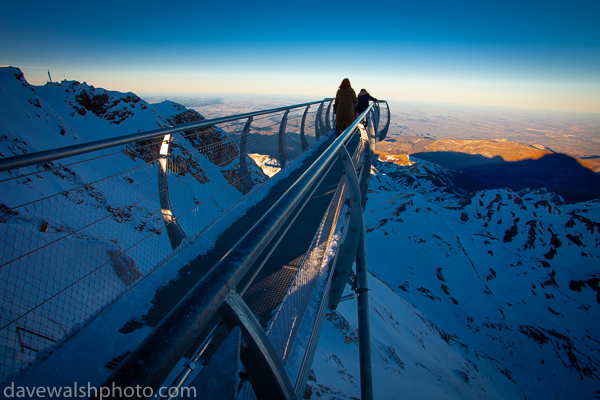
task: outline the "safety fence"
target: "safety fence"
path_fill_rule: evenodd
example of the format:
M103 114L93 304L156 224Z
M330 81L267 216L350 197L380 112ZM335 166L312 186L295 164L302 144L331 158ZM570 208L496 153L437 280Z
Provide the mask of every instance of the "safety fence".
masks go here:
M249 193L257 190L284 166L311 147L331 129L331 99L323 101L193 123L134 135L116 144L110 140L0 160L0 190L5 194L0 209L0 350L0 379L17 376L38 358L45 356L83 325L202 233Z
M263 216L180 301L177 305L127 358L102 386L108 388L136 385L156 388L168 381L168 387L178 388L184 385L196 388L203 393L217 393L216 397L234 398L238 396L240 372L238 361L241 357L247 382L242 393L243 398L264 398L293 399L302 396L326 308L336 306L339 296L351 275L350 271L356 254L357 274L354 280L359 308L360 333L359 342L361 357L361 391L365 380L365 398L372 398L370 366L370 341L368 331L368 303L364 241L363 205L376 136L383 137L374 130L379 108L371 106L320 155ZM323 255L314 257L319 264L311 274L312 263L303 263L268 326L267 334L243 296L246 287L242 284L244 277L259 275L264 264L253 270L255 264L273 240L277 242L289 219L294 220L302 209L309 204L313 193L331 169L338 182L336 198L322 217L334 222L325 230L323 223L312 244L331 234L331 226L337 227L342 202L347 203L349 210L340 246L335 246L333 263L323 264ZM219 329L217 325L184 370L173 380L168 376L200 332L214 324L218 315L228 330L227 336L197 377L190 382L184 382L196 368L195 364L213 338L212 333ZM303 327L306 314L310 314L308 327ZM339 161L343 161L343 167L332 168ZM370 122L364 128L367 116ZM311 259L310 250L305 259ZM302 328L302 335L295 335ZM322 276L325 280L317 283Z
M0 160L0 191L14 195L4 196L0 205L0 290L0 378L4 381L14 378L46 357L95 317L210 228L214 228L243 201L255 195L283 169L289 167L333 131L332 98L321 101L174 126L114 139ZM293 391L300 395L306 380L320 328L314 325L323 315L336 257L334 242L342 240L346 233L340 233L348 196L348 166L327 212L321 216L319 228L283 299L265 328L276 361L284 367L293 388L281 389L283 394ZM363 164L375 140L385 138L390 120L389 106L384 102L372 106L342 135L341 142L325 151L328 155L309 184L296 182L293 187L305 197L339 152L357 132L362 136L351 160L355 171ZM231 322L244 315L237 297L213 301L229 304L224 319ZM133 384L136 379L122 372L113 382ZM304 326L303 315L308 310L314 314L313 326ZM247 398L255 397L255 390L247 384L242 391ZM164 384L166 376L156 374L151 385ZM203 344L192 360L198 361L207 345ZM298 196L286 213L286 219L300 201ZM187 365L179 375L187 377L191 371ZM381 113L380 104L387 108L387 113ZM362 169L363 178L370 171Z

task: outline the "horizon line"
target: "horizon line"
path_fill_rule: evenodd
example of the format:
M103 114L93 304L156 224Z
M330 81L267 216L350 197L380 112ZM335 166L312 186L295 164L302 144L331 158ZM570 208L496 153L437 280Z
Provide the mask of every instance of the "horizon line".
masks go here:
M559 112L567 114L582 114L600 116L600 111L586 111L554 108L530 107L485 104L477 103L453 102L447 102L432 100L416 100L400 98L393 98L389 99L381 99L382 101L391 102L396 102L425 105L428 106L454 106L475 108L498 109L502 109L514 111L549 112ZM227 98L244 97L275 98L279 97L288 98L299 98L315 100L323 100L331 97L321 97L302 94L261 93L205 92L132 92L141 97L146 96L169 96L188 97Z

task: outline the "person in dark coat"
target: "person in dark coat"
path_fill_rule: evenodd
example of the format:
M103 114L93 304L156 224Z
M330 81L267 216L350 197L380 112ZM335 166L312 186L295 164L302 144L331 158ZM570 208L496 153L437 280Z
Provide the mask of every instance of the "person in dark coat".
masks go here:
M359 93L357 97L357 99L356 114L359 115L363 113L368 107L369 105L369 101L378 102L378 100L370 95L363 87ZM368 118L365 118L365 127L368 123Z
M361 89L361 90L358 95L357 100L356 112L359 116L361 114L367 109L369 105L369 101L378 102L378 100L370 95L366 90L367 89Z
M334 109L336 113L336 135L338 136L355 121L356 117L355 110L355 106L357 103L357 97L355 92L350 83L349 79L345 77L339 87L335 98Z

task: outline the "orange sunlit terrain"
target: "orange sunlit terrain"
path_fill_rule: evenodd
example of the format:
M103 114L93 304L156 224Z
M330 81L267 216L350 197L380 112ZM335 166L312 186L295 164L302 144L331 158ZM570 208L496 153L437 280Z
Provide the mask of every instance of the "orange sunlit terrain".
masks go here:
M525 160L537 160L546 155L553 154L553 151L541 145L532 145L514 142L503 139L436 139L413 137L394 137L393 141L385 141L377 144L376 151L379 154L396 155L438 152L444 152L459 153L473 155L479 155L489 159L496 157L501 157L503 161L509 162L513 162ZM573 157L583 166L595 172L600 172L600 158L582 159Z

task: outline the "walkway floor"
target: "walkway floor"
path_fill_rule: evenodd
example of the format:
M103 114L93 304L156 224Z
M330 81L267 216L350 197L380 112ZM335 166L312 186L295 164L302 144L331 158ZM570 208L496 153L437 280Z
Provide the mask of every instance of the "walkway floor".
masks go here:
M320 225L322 219L342 177L343 166L339 158L311 197L311 198L267 260L264 266L244 294L243 298L265 328L272 316L273 311L283 299ZM280 197L323 152L336 139L331 135L316 146L316 150L308 157L286 178L277 183L265 198L250 209L217 239L214 248L204 255L198 257L180 269L178 277L159 289L154 296L152 309L140 318L129 322L120 329L120 333L128 333L145 326L156 326L197 282L201 279L265 213ZM185 356L191 357L213 326L205 330ZM211 354L224 336L222 331L213 342L207 353ZM359 142L357 135L348 144L349 153L353 154ZM259 268L261 258L251 269ZM238 288L246 284L243 280ZM218 319L213 319L216 324Z

